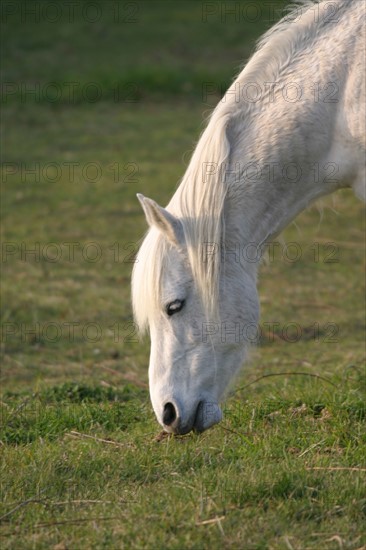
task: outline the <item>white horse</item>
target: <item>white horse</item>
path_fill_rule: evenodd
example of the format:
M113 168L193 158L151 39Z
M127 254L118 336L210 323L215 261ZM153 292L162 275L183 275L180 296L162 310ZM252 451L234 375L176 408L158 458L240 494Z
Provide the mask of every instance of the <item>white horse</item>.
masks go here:
M260 254L253 252L253 247L258 251L314 200L343 187L352 187L357 196L366 199L365 186L365 2L356 0L322 0L318 3L300 0L295 10L264 35L254 55L220 101L198 143L182 181L167 207L163 208L149 198L138 195L150 227L137 256L132 279L132 292L134 315L141 331L149 328L151 340L149 379L152 404L158 420L166 431L181 434L194 430L203 431L221 420L219 404L236 372L243 363L259 317L259 304L256 283Z

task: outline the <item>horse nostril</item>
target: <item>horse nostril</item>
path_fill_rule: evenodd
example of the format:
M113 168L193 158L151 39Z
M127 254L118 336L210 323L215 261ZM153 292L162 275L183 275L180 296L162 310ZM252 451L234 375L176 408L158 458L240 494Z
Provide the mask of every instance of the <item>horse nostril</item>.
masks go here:
M177 416L175 408L173 404L169 402L164 406L163 419L163 423L168 426L170 426L176 420Z

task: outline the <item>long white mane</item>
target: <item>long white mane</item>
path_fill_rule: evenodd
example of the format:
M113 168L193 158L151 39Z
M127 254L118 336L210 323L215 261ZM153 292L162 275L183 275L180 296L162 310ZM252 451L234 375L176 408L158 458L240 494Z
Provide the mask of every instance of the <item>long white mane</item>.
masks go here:
M319 23L314 25L314 9L319 3L313 0L299 0L288 14L265 34L258 44L257 50L244 69L230 87L225 97L214 110L207 126L200 138L181 183L167 207L168 211L179 217L183 226L190 268L205 310L208 316L217 315L221 254L205 255L206 246L211 243L221 244L225 240L224 205L230 183L225 179L226 167L230 161L231 147L227 131L232 122L239 118L244 119L255 106L243 99L238 102L235 92L235 86L244 86L247 82L259 84L279 79L282 70L294 59L297 54L302 55L301 45L309 43L330 24L325 21L325 10L319 10ZM160 303L161 276L169 261L169 249L171 245L157 229L151 228L147 234L139 251L132 278L132 298L135 319L141 331L144 331L156 312L164 305ZM337 0L338 14L353 0ZM320 0L320 6L328 0ZM301 16L296 17L301 9Z

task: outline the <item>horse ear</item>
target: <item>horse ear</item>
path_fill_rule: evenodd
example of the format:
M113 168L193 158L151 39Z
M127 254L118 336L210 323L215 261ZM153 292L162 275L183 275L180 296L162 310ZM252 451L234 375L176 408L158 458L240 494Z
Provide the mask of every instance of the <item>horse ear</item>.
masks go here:
M181 246L184 241L184 237L183 228L180 220L166 210L151 199L144 196L138 192L137 197L141 204L145 214L147 222L151 227L153 226L159 229L172 244L176 246Z

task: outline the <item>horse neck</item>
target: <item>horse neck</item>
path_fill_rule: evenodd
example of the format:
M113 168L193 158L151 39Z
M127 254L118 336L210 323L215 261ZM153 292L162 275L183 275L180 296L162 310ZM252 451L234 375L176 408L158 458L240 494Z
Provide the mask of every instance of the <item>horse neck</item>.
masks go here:
M333 185L320 185L318 180L322 177L322 169L318 175L319 167L326 165L327 154L319 149L319 153L305 159L300 147L278 145L277 155L272 154L277 144L271 143L272 155L268 150L262 151L258 139L255 149L242 147L233 152L229 170L231 174L235 174L235 181L230 184L224 207L224 244L228 254L233 258L235 249L240 255L240 266L255 278L265 244L275 237L302 211L316 199L333 191ZM281 154L281 149L291 151L286 162ZM244 163L238 159L249 159Z
M292 25L282 33L275 34L251 61L233 84L224 100L223 107L231 114L227 129L227 136L230 147L230 156L227 168L228 189L224 209L225 232L224 243L228 247L253 245L259 247L281 232L296 216L315 200L344 186L349 186L353 176L353 168L347 158L348 137L342 115L344 88L347 67L352 66L354 46L353 27L349 24L342 27L343 38L339 41L340 24L323 25L312 46L320 50L318 62L314 64L309 53L305 55L296 34L297 23ZM257 88L264 93L256 103L245 104L245 86L248 82L257 83ZM311 83L317 83L323 95L335 80L337 93L329 103L316 95ZM298 101L286 100L282 91L286 85L296 87L301 92ZM297 24L310 27L314 21L313 13L310 8ZM281 43L286 39L293 44L289 50L299 48L301 55L288 55L288 48ZM243 261L243 267L249 271L256 271L256 263ZM356 26L358 5L355 1L352 5L353 22ZM339 2L339 19L344 15L347 2ZM264 83L266 79L274 84L267 95ZM327 3L323 2L319 8L325 17ZM274 52L280 56L273 61ZM304 41L308 31L304 31Z
M228 139L230 143L230 157L226 168L227 192L224 209L225 234L224 241L227 246L246 246L250 244L259 248L282 231L292 220L315 200L344 186L345 182L335 136L338 104L331 105L325 114L321 104L309 103L289 104L279 99L272 104L257 105L252 111L247 111L244 115L234 114L227 130ZM243 265L248 271L256 270L255 262L250 261L248 266L244 260Z

